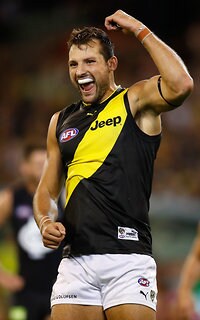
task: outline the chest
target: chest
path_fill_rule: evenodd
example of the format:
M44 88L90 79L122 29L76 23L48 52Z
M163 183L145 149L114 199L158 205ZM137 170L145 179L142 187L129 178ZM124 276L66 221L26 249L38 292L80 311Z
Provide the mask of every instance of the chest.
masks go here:
M66 124L60 132L58 139L61 152L65 163L69 165L73 161L82 161L87 158L91 161L98 158L99 160L107 154L119 136L126 120L127 114L125 108L120 104L112 104L110 103L101 110L95 110L92 112L80 112L75 116L70 117Z

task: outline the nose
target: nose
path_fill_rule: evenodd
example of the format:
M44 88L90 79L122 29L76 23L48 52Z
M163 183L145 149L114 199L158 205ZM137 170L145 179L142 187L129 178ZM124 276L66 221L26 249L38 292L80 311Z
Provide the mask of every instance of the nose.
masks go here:
M83 76L86 72L87 71L84 64L79 64L77 65L76 74L77 77Z

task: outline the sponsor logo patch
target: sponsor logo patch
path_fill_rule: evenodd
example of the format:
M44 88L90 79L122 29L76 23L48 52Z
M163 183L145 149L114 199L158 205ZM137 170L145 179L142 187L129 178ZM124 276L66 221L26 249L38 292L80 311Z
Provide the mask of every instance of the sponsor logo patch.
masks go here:
M147 300L148 291L146 294L141 290L140 289L140 294L142 294L145 298Z
M99 128L101 129L102 128L106 126L112 126L116 127L117 125L121 124L121 117L119 116L117 116L113 118L109 118L106 120L105 121L103 120L99 122L97 119L92 127L91 125L90 131L91 130L93 131Z
M77 299L78 296L75 294L58 294L60 295L53 296L51 299L51 301L62 299Z
M61 133L60 138L59 138L61 143L67 142L68 141L76 137L79 132L80 131L76 128L70 128Z
M124 227L118 227L118 239L127 240L139 241L138 234L137 230L133 229L134 228Z
M138 279L138 283L142 286L147 287L149 287L150 283L151 282L147 279L143 277L142 277Z

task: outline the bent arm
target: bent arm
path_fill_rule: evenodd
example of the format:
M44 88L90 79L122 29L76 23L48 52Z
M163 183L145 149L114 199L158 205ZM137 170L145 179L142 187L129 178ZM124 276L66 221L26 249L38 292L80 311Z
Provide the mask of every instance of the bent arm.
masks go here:
M184 319L190 319L194 311L194 304L192 294L192 290L197 282L200 278L200 225L199 223L198 229L198 233L195 239L191 249L184 263L180 276L180 280L177 292L177 306L179 314L185 317Z
M58 113L52 117L50 122L47 139L47 158L44 166L43 173L36 191L33 202L34 213L34 217L43 237L43 241L44 245L48 247L53 249L57 248L63 239L65 232L64 228L61 223L55 222L57 218L57 203L64 181L63 169L63 165L61 159L60 151L58 145L56 137L56 126L58 117Z
M193 88L193 81L184 63L175 51L155 35L140 21L120 10L105 19L105 25L108 30L117 30L118 28L112 23L114 22L121 27L122 31L126 33L130 33L137 37L149 54L154 62L160 74L147 80L142 81L130 87L128 94L133 113L149 108L153 110L158 114L164 111L170 110L174 107L181 105L191 92ZM161 74L161 81L160 86L163 97L160 95L158 88L158 79Z

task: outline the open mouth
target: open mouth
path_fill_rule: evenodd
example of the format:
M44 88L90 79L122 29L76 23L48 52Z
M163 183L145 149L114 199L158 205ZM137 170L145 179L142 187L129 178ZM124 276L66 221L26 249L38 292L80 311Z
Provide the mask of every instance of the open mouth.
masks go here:
M94 80L91 78L86 78L82 79L79 79L78 82L79 85L82 90L86 92L90 91L94 86Z

